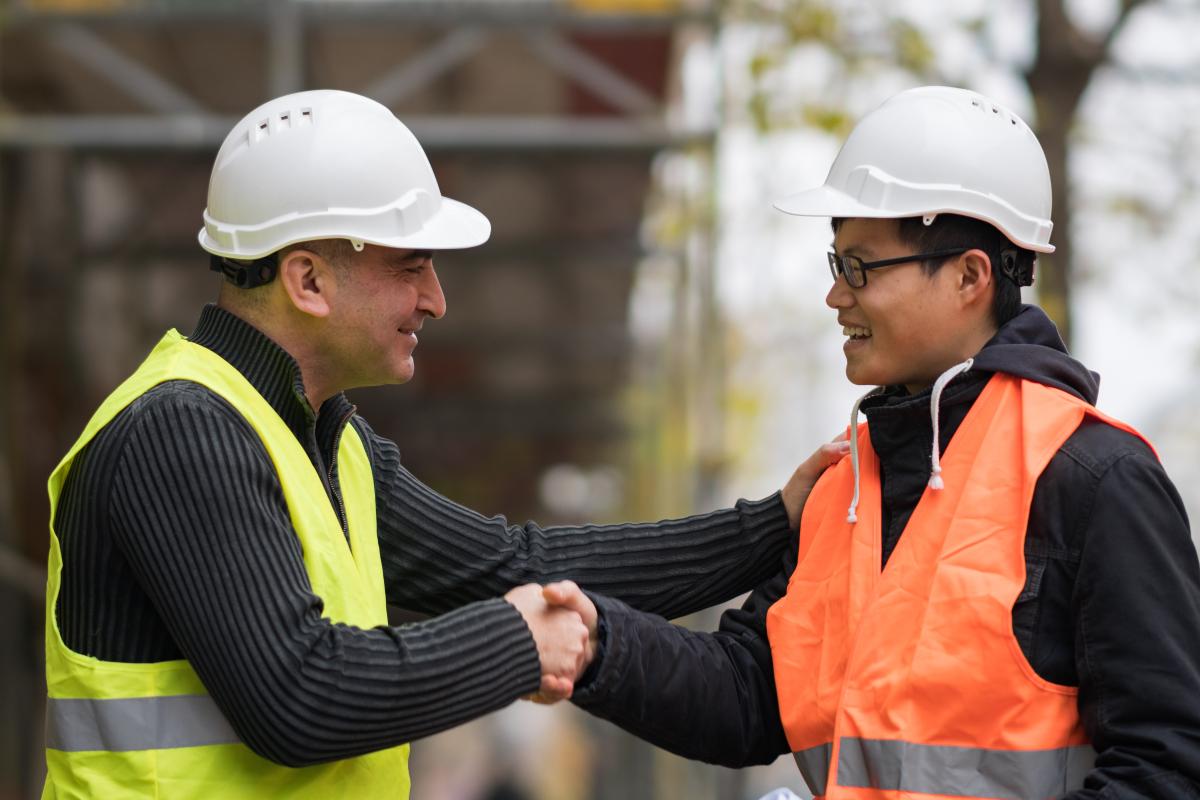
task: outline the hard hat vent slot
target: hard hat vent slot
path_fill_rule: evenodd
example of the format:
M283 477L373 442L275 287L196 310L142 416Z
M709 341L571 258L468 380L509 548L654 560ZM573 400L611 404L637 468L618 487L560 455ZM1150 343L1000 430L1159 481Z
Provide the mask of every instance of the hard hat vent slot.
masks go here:
M269 127L270 123L269 119L263 119L249 132L249 144L252 145L262 140L269 135Z
M1006 118L1012 127L1020 127L1017 118L1010 112L995 104L989 103L977 98L973 98L970 102L973 107L986 112L989 108L993 114L1002 118Z

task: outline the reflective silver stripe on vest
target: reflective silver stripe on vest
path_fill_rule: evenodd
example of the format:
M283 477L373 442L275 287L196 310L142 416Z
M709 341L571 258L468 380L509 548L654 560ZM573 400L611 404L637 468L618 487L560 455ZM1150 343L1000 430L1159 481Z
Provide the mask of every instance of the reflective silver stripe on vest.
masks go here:
M73 699L49 698L47 704L46 742L48 748L63 751L106 751L113 752L164 749L235 743L241 741L208 694L175 696L109 699Z
M809 790L815 795L824 795L827 786L832 755L832 743L826 743L792 753Z
M1017 751L921 744L892 740L841 738L836 782L839 786L913 792L961 797L1000 798L1007 800L1040 800L1061 795L1082 787L1084 777L1094 764L1095 752L1089 745L1047 750Z

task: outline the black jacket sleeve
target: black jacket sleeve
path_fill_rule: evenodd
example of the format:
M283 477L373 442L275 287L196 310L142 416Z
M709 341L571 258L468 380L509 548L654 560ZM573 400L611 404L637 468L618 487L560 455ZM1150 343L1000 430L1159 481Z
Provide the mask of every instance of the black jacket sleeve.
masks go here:
M594 715L610 721L649 742L684 757L735 767L769 763L790 749L780 720L766 622L767 609L784 595L797 558L798 538L793 534L790 547L777 564L776 573L755 589L741 608L724 613L717 633L698 633L670 623L660 617L634 610L616 600L593 595L605 629L604 652L585 684L578 686L571 701Z
M1177 800L1200 797L1200 567L1180 497L1152 453L1140 442L1126 435L1118 448L1109 451L1093 493L1076 510L1083 548L1071 604L1075 620L1075 655L1080 684L1080 709L1088 732L1099 754L1093 771L1087 776L1084 788L1068 795L1068 800Z
M420 624L366 630L328 621L310 584L276 473L256 435L233 409L192 384L169 384L136 401L136 415L116 465L110 511L114 538L129 561L134 576L174 640L243 741L261 756L288 766L302 766L362 754L435 733L497 709L537 688L541 674L536 646L519 612L501 599L481 601Z
M774 572L790 537L786 512L779 493L758 501L739 501L734 507L686 518L651 523L542 528L532 522L510 526L503 516L486 517L451 501L421 483L402 466L397 445L371 431L359 418L354 422L367 442L376 478L380 547L389 603L414 611L438 613L472 600L496 596L519 584L571 578L588 590L610 596L671 619L715 605L747 592Z

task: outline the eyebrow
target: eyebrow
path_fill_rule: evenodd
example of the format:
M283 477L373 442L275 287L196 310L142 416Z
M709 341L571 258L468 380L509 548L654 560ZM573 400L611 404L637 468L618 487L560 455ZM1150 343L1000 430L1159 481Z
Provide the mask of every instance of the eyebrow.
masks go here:
M833 252L838 255L851 255L862 259L865 261L870 260L875 255L873 250L869 247L853 244L840 251L835 247L831 245Z
M431 250L414 250L404 255L393 255L389 256L389 263L395 265L406 264L415 261L422 261L433 258L434 252Z

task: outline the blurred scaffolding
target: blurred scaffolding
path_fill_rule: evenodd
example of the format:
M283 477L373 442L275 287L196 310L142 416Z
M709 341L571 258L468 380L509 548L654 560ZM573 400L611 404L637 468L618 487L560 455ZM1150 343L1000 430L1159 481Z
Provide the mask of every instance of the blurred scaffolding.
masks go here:
M676 113L681 56L689 42L713 37L715 11L707 3L660 0L410 0L406 2L11 0L0 2L0 386L0 635L11 644L0 653L0 798L36 796L42 775L42 620L47 507L44 480L99 401L137 364L167 326L189 331L201 305L215 297L216 283L196 242L211 161L224 135L241 115L269 97L306 88L341 88L365 94L391 107L429 150L444 192L482 209L494 222L488 245L438 259L451 314L422 337L417 378L405 388L354 392L354 400L378 430L399 443L409 469L442 493L481 511L544 522L659 517L713 506L722 465L720 413L724 370L713 274L712 154L717 108L697 120ZM554 798L729 797L737 778L666 756L574 711L523 707L415 749L415 797L525 796ZM650 277L653 322L636 342L628 318L639 264Z

